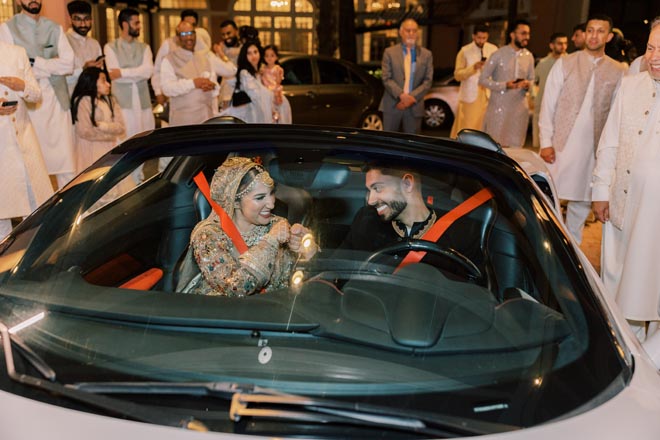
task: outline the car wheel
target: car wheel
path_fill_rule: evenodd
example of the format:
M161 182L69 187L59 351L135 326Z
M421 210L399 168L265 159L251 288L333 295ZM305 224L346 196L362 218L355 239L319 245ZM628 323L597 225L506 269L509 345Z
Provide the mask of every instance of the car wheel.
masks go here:
M379 131L383 131L383 122L382 117L379 113L375 112L370 112L363 116L360 124L360 128Z
M432 99L425 102L425 111L423 119L424 127L430 129L437 129L449 126L453 121L453 116L450 108L444 101Z

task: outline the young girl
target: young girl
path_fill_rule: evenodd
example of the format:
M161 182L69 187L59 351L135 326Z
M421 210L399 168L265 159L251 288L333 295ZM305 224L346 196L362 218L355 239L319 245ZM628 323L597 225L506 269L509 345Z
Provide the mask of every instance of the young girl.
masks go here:
M74 89L71 100L72 119L75 126L75 134L77 158L77 172L82 171L107 152L112 149L125 134L125 127L122 114L116 101L110 94L111 87L104 72L100 69L95 67L90 67L83 70Z
M273 94L268 88L264 86L259 78L259 71L263 62L262 57L262 49L258 41L247 41L242 47L238 56L237 65L238 72L235 86L235 90L240 90L246 92L250 98L251 102L246 104L236 106L234 103L227 109L220 114L224 115L228 115L237 117L247 123L272 123L273 119L272 115L273 109Z
M273 45L269 45L264 48L264 59L265 63L261 68L261 82L274 93L273 119L275 123L288 124L292 124L292 117L290 104L287 98L283 95L281 83L283 79L284 71L277 61L279 56L277 46Z

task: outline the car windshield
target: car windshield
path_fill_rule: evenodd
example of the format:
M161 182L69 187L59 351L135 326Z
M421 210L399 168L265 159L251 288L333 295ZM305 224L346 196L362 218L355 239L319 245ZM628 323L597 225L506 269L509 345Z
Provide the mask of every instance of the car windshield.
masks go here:
M12 328L55 369L63 382L142 380L146 381L247 383L289 393L465 417L520 427L532 426L582 408L602 393L624 370L626 365L576 256L558 227L553 213L522 170L504 155L461 145L402 141L385 143L385 137L286 133L259 137L244 130L222 132L206 127L195 141L191 130L181 137L161 135L150 140L150 148L124 148L104 157L28 218L0 248L0 321ZM192 178L201 172L208 182L227 157L249 157L263 165L275 182L275 214L307 227L320 250L311 258L297 257L282 284L246 297L194 294L189 283L202 275L189 242L193 228L213 211ZM428 215L409 226L386 213L401 209L374 184L367 189L366 174L375 169L385 176L393 167L420 186L422 205Z

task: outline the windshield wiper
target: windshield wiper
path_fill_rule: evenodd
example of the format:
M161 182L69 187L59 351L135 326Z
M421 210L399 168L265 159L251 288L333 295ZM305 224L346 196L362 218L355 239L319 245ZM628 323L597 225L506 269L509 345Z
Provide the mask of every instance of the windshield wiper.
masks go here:
M45 378L52 382L56 382L56 374L54 370L36 353L16 334L6 333L8 334L8 338L16 349L21 352L21 355ZM11 372L9 372L10 366L6 366L11 377ZM13 370L13 360L12 358L11 367ZM3 338L4 340L4 333Z
M112 414L138 421L168 426L180 427L192 430L205 431L209 430L202 423L190 417L183 419L133 403L74 389L56 382L55 383L56 373L46 362L19 338L15 334L10 334L8 328L4 323L0 322L0 336L2 340L2 350L4 355L7 374L11 380L32 387L104 410ZM18 373L15 367L12 349L12 345L21 351L27 361L39 371L48 381L26 374Z
M448 415L397 409L385 406L357 403L287 394L274 390L254 385L224 382L93 382L72 384L71 387L93 393L108 394L136 394L204 396L220 398L231 402L229 416L232 421L237 422L243 417L309 422L327 424L334 423L394 429L426 435L448 437L480 435L517 430L521 427L487 422Z

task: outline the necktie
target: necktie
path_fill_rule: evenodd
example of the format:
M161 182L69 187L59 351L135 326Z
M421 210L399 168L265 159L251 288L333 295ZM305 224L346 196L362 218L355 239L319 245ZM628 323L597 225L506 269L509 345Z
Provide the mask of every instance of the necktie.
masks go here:
M404 63L404 88L403 86L404 93L410 93L410 88L412 65L412 59L411 50L405 50Z

